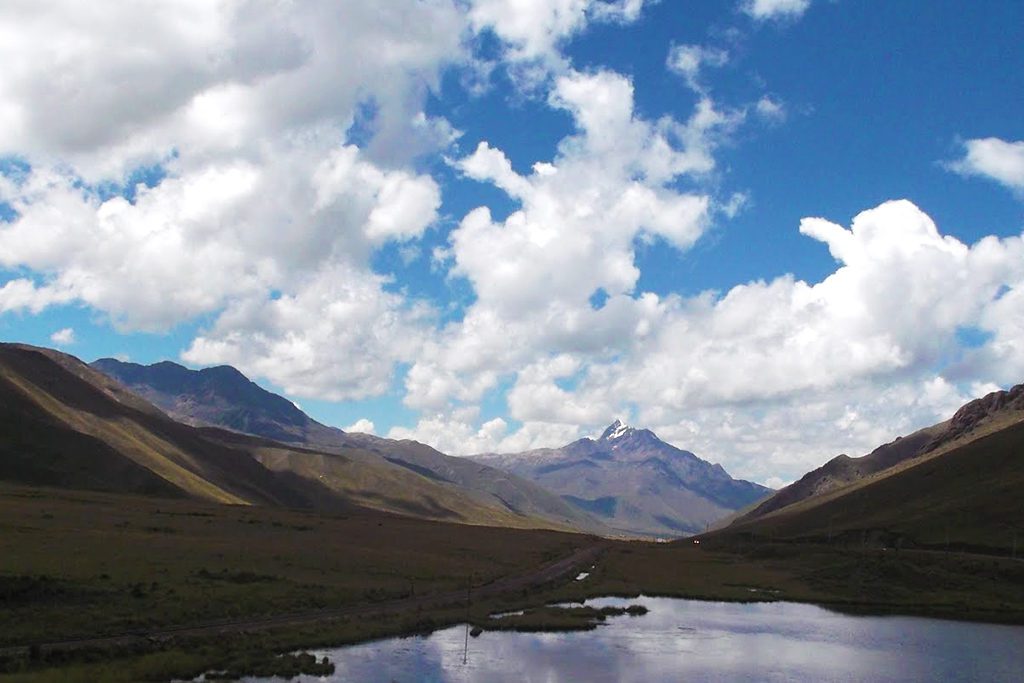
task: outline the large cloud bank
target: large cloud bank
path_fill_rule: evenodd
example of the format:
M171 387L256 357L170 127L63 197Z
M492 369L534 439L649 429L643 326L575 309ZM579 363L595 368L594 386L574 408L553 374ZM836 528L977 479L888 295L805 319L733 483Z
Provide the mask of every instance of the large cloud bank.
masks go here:
M381 395L398 380L418 422L391 430L457 453L556 445L624 415L751 478L793 477L840 449L854 453L946 414L972 393L1024 378L1024 253L1021 238L988 238L968 246L944 234L921 209L904 200L863 211L848 227L811 217L792 228L828 247L836 270L819 283L783 277L689 298L643 291L636 249L646 243L683 253L737 206L712 190L718 145L754 114L784 119L783 106L767 97L735 111L716 103L700 76L701 68L725 65L728 53L695 46L674 46L665 61L696 97L689 117L648 119L637 111L631 79L611 70L576 70L560 51L563 44L595 23L630 23L643 15L643 1L394 0L386 3L332 2L277 3L256 1L131 4L105 13L78 2L7 3L0 14L0 158L0 194L13 216L0 226L0 264L10 275L0 289L0 312L34 313L53 307L85 304L119 330L159 332L202 321L183 358L194 363L230 363L301 398L356 399ZM568 117L572 128L551 156L517 172L508 153L486 139L467 152L451 146L460 133L425 105L448 72L484 80L496 66L476 54L484 35L499 41L499 61L525 93ZM506 217L485 204L457 217L434 256L438 269L471 287L473 300L454 317L403 291L370 266L374 253L388 245L415 245L439 225L446 190L423 159L443 159L462 179L498 188L515 207ZM955 168L1021 189L1019 143L976 139ZM755 19L798 18L808 1L740 3ZM480 405L498 392L508 405L504 416L483 420Z

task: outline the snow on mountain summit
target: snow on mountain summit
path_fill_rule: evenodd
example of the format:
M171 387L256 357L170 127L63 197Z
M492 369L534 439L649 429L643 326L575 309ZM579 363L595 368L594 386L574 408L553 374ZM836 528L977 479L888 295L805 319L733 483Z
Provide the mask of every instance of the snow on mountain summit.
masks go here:
M635 430L622 422L621 420L616 419L603 433L599 440L605 441L617 439L627 435Z

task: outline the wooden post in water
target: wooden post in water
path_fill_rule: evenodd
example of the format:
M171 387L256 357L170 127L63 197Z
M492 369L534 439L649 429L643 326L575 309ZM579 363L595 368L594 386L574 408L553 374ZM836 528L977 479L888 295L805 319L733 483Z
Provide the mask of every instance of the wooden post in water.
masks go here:
M463 665L465 666L468 662L468 645L470 625L470 615L471 583L469 578L467 577L466 615L465 638L464 652Z
M1013 534L1012 551L1012 559L1016 559L1017 551L1017 532L1015 529Z

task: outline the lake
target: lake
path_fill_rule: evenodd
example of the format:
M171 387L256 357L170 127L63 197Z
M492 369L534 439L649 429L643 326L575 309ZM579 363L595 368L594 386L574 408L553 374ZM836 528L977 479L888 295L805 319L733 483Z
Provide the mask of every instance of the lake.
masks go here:
M372 683L567 681L621 681L650 683L664 681L943 681L1024 681L1024 627L957 622L912 617L844 615L811 605L781 602L744 604L643 597L628 600L605 598L586 602L594 607L642 604L650 610L647 615L613 617L593 631L568 633L538 633L486 632L470 641L464 665L465 626L451 627L423 637L398 638L316 652L318 658L326 654L337 666L336 674L328 678L304 677L303 681L356 681Z

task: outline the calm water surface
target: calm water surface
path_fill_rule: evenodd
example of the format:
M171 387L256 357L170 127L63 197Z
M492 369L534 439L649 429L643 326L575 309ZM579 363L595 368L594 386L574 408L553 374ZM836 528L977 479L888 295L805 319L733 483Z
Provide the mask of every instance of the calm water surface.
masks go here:
M936 681L1024 681L1024 627L953 622L919 618L846 616L813 606L791 603L738 604L641 597L630 601L610 598L588 601L593 606L643 604L651 611L642 617L613 617L595 631L563 634L536 634L489 632L469 641L468 660L464 665L465 627L453 627L424 637L398 638L338 649L316 651L317 657L328 655L338 670L329 678L303 677L303 681L355 681L372 683L467 682L543 682L618 681L650 683L664 681Z

